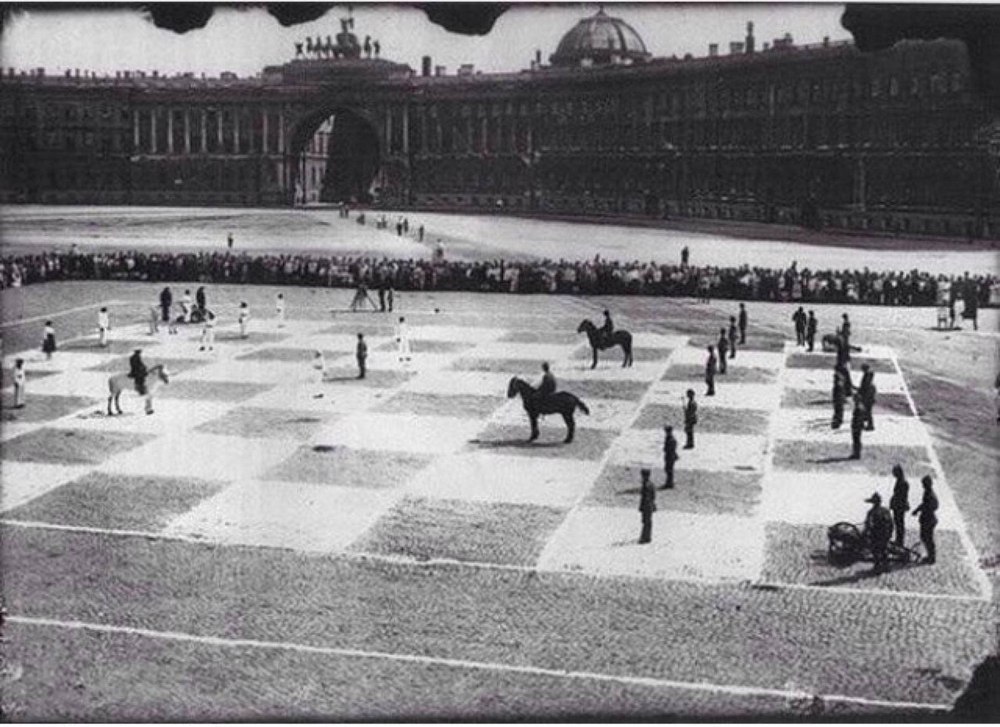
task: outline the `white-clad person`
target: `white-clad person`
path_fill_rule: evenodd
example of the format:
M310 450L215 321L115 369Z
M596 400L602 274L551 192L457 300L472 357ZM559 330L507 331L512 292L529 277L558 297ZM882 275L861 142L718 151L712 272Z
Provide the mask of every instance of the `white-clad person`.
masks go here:
M240 328L240 332L241 338L248 338L248 325L250 317L250 313L247 304L244 300L240 305L238 320Z
M276 304L275 302L277 321L277 327L282 328L285 324L285 301L283 293L279 292L276 296Z
M182 298L181 304L183 320L184 323L188 323L191 321L192 305L192 297L190 291L186 289Z
M315 350L312 365L314 369L318 372L319 383L323 383L326 378L326 363L324 353L320 350Z
M411 350L408 327L405 321L405 317L400 317L396 332L396 340L398 347L398 357L400 362L409 362L411 359Z
M200 351L213 351L215 339L215 315L207 309L204 311L202 332L200 340Z
M99 335L99 347L107 347L108 343L108 332L110 328L110 323L108 311L106 307L101 307L98 313L97 323Z
M26 386L26 373L24 367L24 358L18 358L15 362L15 367L13 372L15 399L13 408L18 409L24 408L25 404Z

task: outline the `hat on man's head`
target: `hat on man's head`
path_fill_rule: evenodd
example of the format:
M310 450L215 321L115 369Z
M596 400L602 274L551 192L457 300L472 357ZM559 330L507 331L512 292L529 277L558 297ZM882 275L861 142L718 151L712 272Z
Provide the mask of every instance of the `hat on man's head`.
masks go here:
M877 504L881 504L882 499L879 493L875 492L870 497L865 500L865 502L870 503Z
M642 468L640 471L641 476L645 479L649 478L651 471L649 468Z
M933 481L931 475L924 475L920 482L926 487L929 487L933 485Z

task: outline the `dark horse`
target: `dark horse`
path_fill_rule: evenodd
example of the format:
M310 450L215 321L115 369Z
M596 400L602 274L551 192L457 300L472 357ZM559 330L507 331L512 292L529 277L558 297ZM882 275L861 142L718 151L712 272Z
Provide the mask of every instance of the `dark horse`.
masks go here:
M606 349L621 345L624 355L622 367L629 367L633 364L632 343L632 334L624 329L613 330L610 340L606 340L601 332L589 319L585 319L578 327L577 333L586 332L592 350L593 358L591 369L595 368L597 364L597 351Z
M575 430L574 412L578 407L585 415L590 413L588 407L576 396L568 392L557 392L540 400L537 390L528 383L517 377L513 377L509 383L507 393L508 399L520 394L531 425L531 436L529 441L534 441L539 437L538 421L539 415L554 414L559 413L563 418L568 430L565 443L572 443Z

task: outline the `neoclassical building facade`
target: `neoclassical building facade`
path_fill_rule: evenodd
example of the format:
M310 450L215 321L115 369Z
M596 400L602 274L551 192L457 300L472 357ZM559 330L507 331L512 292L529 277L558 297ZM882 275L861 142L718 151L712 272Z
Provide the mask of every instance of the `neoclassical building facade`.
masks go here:
M545 64L540 56L523 72L484 74L465 67L453 75L432 70L427 58L421 71L365 54L347 26L326 54L303 55L250 78L167 77L123 72L111 77L7 70L0 83L0 196L5 202L202 205L278 205L356 199L387 207L640 218L709 218L798 224L810 227L1000 239L1000 191L983 130L992 122L972 84L966 50L960 41L905 42L881 53L863 54L847 42L797 46L789 36L758 45L749 23L746 38L700 57L651 58L638 32L623 21L600 12L571 28Z

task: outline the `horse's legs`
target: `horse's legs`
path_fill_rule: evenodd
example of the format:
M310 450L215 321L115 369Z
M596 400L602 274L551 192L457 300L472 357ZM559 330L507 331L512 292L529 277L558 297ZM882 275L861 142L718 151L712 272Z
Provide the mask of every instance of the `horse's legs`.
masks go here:
M112 404L113 394L109 394L107 402L107 412L108 416L113 416L112 408Z
M561 414L562 415L567 428L567 435L564 441L567 444L573 441L575 429L575 423L572 411Z
M597 348L595 344L592 348L592 369L596 368L597 362Z
M538 423L538 414L529 414L529 418L531 427L531 435L528 441L534 441L538 438L539 434Z
M117 412L119 415L123 413L122 409L120 405L120 401L121 391L120 391L115 394L114 400L115 398L115 404Z

